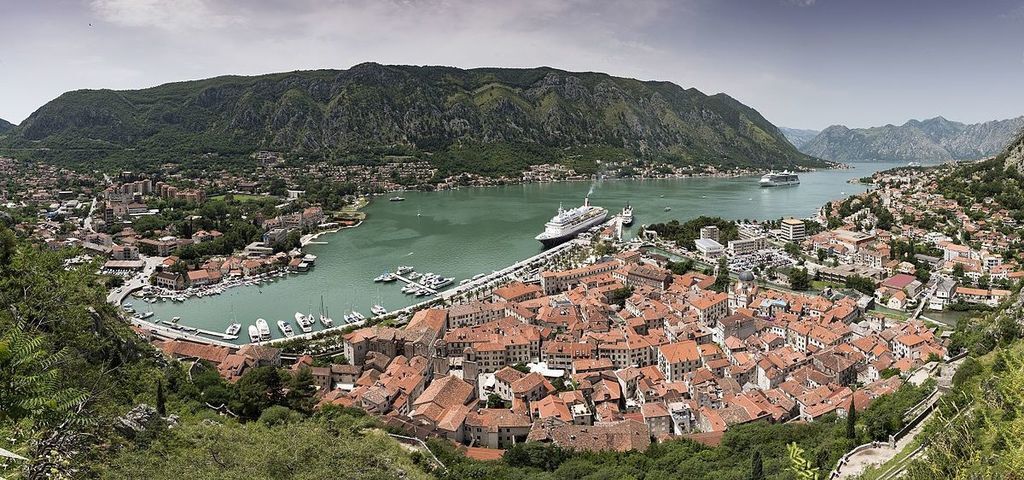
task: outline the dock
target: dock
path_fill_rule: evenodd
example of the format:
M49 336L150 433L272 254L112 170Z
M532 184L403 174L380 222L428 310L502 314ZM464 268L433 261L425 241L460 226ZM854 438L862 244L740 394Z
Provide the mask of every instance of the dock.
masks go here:
M223 332L217 332L204 329L196 327L188 326L188 328L193 329L198 333L219 338L223 340L234 340L239 337L236 335L229 335ZM171 326L172 329L177 330L179 329L173 327L179 325L168 320L164 320L160 322L166 325Z
M393 274L398 280L403 282L407 284L411 284L421 289L428 291L430 295L435 295L439 292L432 288L426 286L420 283L416 282L401 275Z

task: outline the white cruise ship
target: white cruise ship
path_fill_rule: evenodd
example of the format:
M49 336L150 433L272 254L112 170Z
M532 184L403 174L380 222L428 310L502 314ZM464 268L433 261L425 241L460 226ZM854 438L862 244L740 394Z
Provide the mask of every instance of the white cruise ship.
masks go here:
M787 171L783 171L781 172L770 172L761 177L759 184L762 187L768 187L794 185L798 185L800 182L798 174Z
M543 244L545 248L555 246L568 240L594 226L603 223L607 217L608 211L604 208L589 205L589 197L586 197L583 205L572 209L566 210L560 206L558 212L550 221L546 223L544 232L534 238Z

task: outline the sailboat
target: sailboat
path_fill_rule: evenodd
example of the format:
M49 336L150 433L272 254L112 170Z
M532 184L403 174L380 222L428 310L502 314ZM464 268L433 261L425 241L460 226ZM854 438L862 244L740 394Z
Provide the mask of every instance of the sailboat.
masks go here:
M333 325L333 321L328 315L327 310L324 304L323 295L321 295L321 302L320 315L319 317L321 322L325 328L331 327Z

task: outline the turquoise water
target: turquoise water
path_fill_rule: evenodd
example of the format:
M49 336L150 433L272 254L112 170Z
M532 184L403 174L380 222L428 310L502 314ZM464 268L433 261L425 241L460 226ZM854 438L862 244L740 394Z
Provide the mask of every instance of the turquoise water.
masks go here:
M863 191L865 186L850 184L846 181L900 165L887 163L854 164L855 169L802 173L799 187L759 188L756 177L653 180L609 180L593 184L580 182L463 189L438 192L406 192L404 202L390 202L379 196L366 207L367 220L361 226L320 237L327 245L311 245L306 250L318 256L317 266L308 273L293 275L263 286L231 288L221 295L190 299L182 303L153 303L154 320L180 316L182 324L222 332L234 319L243 324L240 341L247 341L246 327L260 317L268 319L275 339L281 335L274 322L282 318L292 322L295 311L319 312L321 294L332 317L340 320L343 314L354 309L370 316L370 307L377 302L393 310L424 300L400 293L400 284L374 284L372 278L399 265L412 265L420 272L432 272L456 278L455 283L479 273L488 273L540 252L542 246L534 239L561 203L567 207L577 206L592 187L591 203L616 213L628 202L634 206L634 231L644 224L709 215L735 219L773 219L785 216L807 217L814 214L825 202ZM150 308L148 304L135 302L137 307Z

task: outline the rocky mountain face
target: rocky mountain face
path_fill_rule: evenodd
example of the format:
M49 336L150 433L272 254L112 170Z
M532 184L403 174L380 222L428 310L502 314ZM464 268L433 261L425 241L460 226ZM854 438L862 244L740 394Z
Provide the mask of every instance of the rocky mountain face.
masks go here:
M1017 136L1024 126L1024 116L1017 118L973 124L965 124L938 117L921 121L911 120L900 126L889 125L862 129L851 129L841 125L828 127L800 148L804 153L829 160L845 162L854 161L937 161L980 159L998 154Z
M791 144L798 148L798 149L811 140L821 132L817 130L805 129L798 129L783 127L779 127L779 129Z
M10 124L12 123L5 121L7 120L0 119L0 134L7 132L14 129L16 125Z
M1013 143L1009 145L1004 153L1005 157L1004 161L1007 168L1014 167L1020 170L1024 170L1024 134L1021 134Z
M299 71L250 77L232 76L176 83L135 91L85 90L68 92L43 106L13 130L9 144L78 152L127 151L148 154L246 153L261 150L337 155L386 149L408 153L458 153L462 148L487 149L500 144L507 153L510 145L541 146L555 152L577 147L604 147L640 156L661 157L674 162L772 167L824 164L820 160L798 152L771 123L754 110L724 94L709 95L667 82L641 81L598 73L575 73L545 67L526 69L484 68L467 70L445 67L390 66L366 62L346 70Z

